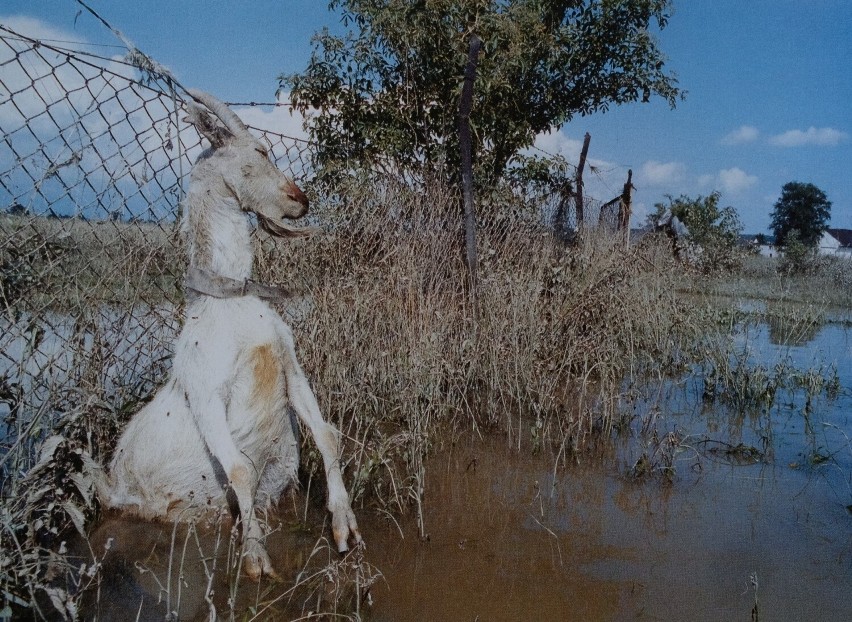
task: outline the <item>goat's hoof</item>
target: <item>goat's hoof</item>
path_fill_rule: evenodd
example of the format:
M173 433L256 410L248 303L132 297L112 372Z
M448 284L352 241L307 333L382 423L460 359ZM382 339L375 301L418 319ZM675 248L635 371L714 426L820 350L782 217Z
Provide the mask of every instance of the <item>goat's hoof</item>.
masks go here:
M275 572L270 559L265 550L260 549L244 553L243 560L243 570L248 578L257 583L262 577L266 577L275 581L280 581L279 575Z
M359 537L353 546L349 547L348 543L342 547L338 549L338 553L340 558L344 558L350 555L363 555L366 548L366 543Z
M352 510L348 508L341 513L334 513L332 521L332 529L335 542L337 546L338 552L342 555L349 551L349 542L351 538L356 547L366 548L365 546Z

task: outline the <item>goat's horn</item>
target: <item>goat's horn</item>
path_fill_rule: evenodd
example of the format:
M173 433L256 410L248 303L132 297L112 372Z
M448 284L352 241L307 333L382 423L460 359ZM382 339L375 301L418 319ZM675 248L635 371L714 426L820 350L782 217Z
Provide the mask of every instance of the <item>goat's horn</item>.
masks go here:
M235 135L244 135L249 133L245 125L233 111L225 104L213 96L206 92L194 89L187 89L188 94L194 99L205 106L217 117L222 121L230 132Z

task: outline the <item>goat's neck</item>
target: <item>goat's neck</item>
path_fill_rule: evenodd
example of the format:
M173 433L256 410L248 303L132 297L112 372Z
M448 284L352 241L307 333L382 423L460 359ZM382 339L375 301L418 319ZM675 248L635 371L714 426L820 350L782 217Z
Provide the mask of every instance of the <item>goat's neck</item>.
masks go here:
M186 198L185 229L187 237L190 267L202 270L217 276L238 280L244 280L250 277L253 257L248 216L240 208L235 198L231 195L226 196L211 189L196 191L190 189Z

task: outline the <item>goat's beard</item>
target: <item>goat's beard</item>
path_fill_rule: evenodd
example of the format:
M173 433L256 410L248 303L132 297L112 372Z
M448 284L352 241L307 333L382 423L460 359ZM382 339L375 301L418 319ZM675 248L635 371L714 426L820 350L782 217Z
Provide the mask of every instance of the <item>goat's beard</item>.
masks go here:
M316 227L291 227L276 219L274 220L258 214L258 220L262 229L271 235L278 237L297 238L310 236L320 230Z

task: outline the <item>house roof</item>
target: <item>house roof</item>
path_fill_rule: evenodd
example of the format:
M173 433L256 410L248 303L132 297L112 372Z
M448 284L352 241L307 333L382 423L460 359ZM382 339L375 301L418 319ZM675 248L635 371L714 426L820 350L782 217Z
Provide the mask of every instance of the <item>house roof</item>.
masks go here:
M739 239L741 245L757 244L759 236L762 236L762 240L764 244L769 245L775 245L775 239L773 235L769 234L740 234Z
M841 247L848 247L852 248L852 229L829 228L825 231L839 242Z
M839 242L841 248L846 247L852 248L852 229L827 229L825 232Z

